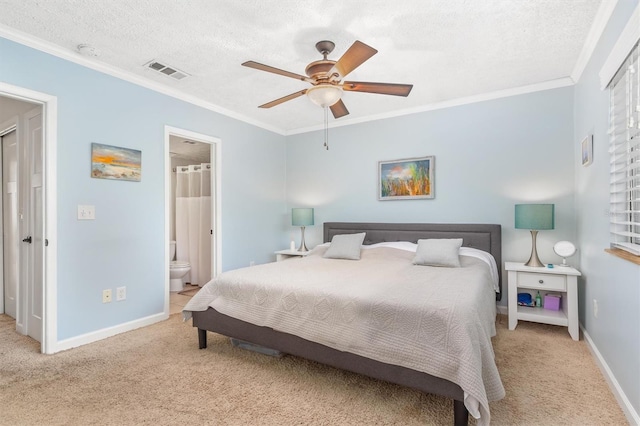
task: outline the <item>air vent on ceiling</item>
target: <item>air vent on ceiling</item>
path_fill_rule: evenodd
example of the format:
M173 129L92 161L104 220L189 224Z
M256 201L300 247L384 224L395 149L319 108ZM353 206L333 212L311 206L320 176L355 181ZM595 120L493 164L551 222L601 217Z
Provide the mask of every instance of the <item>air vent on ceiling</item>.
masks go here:
M163 74L171 77L177 80L181 80L190 75L182 71L178 70L174 67L171 67L155 60L153 60L144 65L144 66Z

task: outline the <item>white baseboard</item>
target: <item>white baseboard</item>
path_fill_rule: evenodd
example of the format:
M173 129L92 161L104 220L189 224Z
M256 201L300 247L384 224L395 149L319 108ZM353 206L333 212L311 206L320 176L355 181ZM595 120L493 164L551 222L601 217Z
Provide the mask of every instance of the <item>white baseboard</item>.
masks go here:
M496 305L497 309L497 313L503 315L507 315L508 317L508 306L502 305Z
M640 426L640 415L635 410L631 403L622 389L616 378L589 335L580 324L583 335L588 347L596 361L602 373L617 401L624 413L630 425Z
M92 343L112 336L156 323L168 319L169 315L166 313L162 313L150 316L96 331L57 342L51 353L54 353Z

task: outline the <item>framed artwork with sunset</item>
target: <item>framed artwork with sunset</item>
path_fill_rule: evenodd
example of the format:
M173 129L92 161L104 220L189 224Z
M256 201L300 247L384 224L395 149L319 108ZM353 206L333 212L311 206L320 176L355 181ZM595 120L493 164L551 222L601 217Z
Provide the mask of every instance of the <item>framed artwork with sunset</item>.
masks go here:
M141 179L141 151L125 148L95 143L92 143L91 162L91 178L110 179L130 181L135 181L139 182Z
M378 200L431 199L435 197L434 191L435 185L434 177L435 159L434 155L425 157L385 161L380 161L378 165L378 181L379 185Z

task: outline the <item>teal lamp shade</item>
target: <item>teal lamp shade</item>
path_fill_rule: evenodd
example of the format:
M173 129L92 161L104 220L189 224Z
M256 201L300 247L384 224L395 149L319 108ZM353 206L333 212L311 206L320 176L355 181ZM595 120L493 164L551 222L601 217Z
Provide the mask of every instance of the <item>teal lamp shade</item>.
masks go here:
M549 230L554 229L554 204L519 204L515 206L515 228L518 229L541 230Z
M304 235L306 226L314 225L314 208L292 208L292 226L301 226L301 244L297 251L303 252L307 252L308 250L305 243L305 239Z
M539 260L536 245L536 238L539 230L549 230L554 229L554 204L519 204L515 206L515 229L529 229L532 236L532 247L530 260L524 265L534 267L544 267L544 264Z
M309 226L314 225L314 208L292 208L292 226Z

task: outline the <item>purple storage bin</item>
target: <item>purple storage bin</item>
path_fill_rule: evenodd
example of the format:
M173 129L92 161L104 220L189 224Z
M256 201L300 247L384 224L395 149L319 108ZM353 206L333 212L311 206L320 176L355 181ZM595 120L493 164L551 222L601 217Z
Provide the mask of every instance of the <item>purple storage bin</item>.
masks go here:
M543 305L544 309L555 310L559 310L560 308L561 296L559 295L550 295L548 294L544 296L544 301Z

